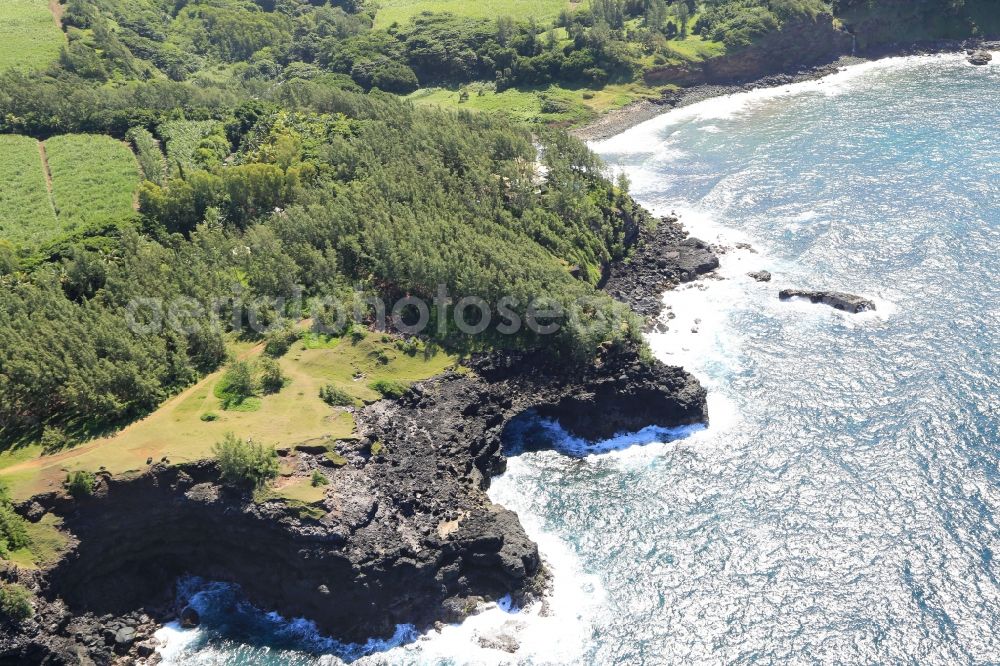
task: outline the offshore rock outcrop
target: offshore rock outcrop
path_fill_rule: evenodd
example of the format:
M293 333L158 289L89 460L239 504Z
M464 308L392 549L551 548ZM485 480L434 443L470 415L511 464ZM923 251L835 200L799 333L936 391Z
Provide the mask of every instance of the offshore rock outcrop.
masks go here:
M988 51L984 49L978 50L970 50L967 55L968 55L967 59L970 64L977 66L984 66L988 65L992 62L993 58L992 54Z
M842 292L789 289L779 291L779 297L782 301L797 298L807 299L813 303L821 303L842 311L857 313L876 310L876 306L874 302L863 297Z
M640 361L635 349L605 348L595 363L580 367L533 355L492 355L474 360L467 371L453 372L419 384L398 401L374 403L357 414L359 439L339 448L347 463L333 471L321 512L311 512L279 500L259 501L219 486L217 468L211 461L174 468L159 464L133 479L100 476L96 494L76 501L58 493L37 497L21 509L34 517L47 510L61 516L73 537L70 552L31 583L43 599L36 619L0 636L0 663L107 662L147 651L148 617L170 615L174 580L185 573L239 583L250 601L289 617L307 617L325 633L349 642L390 634L399 622L425 626L464 617L481 601L509 594L525 599L543 587L544 577L537 547L526 535L515 514L491 502L485 492L492 476L506 469L500 434L512 419L530 410L559 420L568 431L591 440L653 425L669 427L706 421L706 391L684 370ZM322 453L290 451L300 475L330 462Z

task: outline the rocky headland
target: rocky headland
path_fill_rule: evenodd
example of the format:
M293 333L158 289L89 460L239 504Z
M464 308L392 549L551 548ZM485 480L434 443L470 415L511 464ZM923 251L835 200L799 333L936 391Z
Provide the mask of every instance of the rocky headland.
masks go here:
M391 634L397 623L411 623L421 627L462 618L484 600L511 594L522 599L544 589L544 575L539 553L512 512L491 503L486 493L491 477L505 470L502 434L510 420L530 410L559 420L569 431L588 439L599 439L651 425L672 426L706 421L705 390L685 371L639 360L634 350L605 349L596 363L574 372L542 356L501 355L478 358L466 369L419 384L400 400L375 403L358 413L359 439L343 443L337 451L342 457L320 512L307 512L278 500L260 502L220 485L214 462L182 466L157 465L135 478L100 477L95 495L77 500L56 492L21 505L22 513L37 518L49 511L61 517L73 540L70 552L48 571L22 578L46 601L33 620L0 639L0 663L30 663L45 659L71 664L81 654L97 663L110 663L123 655L149 655L149 643L143 639L156 618L171 614L174 581L184 573L238 583L252 602L291 617L309 617L325 633L350 642ZM293 449L286 452L302 473L332 462L324 453Z
M556 419L569 432L592 441L654 425L669 427L707 422L706 391L685 370L641 359L637 348L605 346L593 363L569 364L538 354L494 354L473 359L463 368L416 385L399 400L375 402L356 413L357 437L337 443L334 457L326 447L296 447L280 452L302 477L323 465L332 479L321 508L250 496L221 485L214 461L178 466L156 464L141 474L124 477L99 476L94 495L75 499L61 492L39 496L17 507L31 521L50 513L60 516L71 539L69 551L51 568L34 573L6 572L38 595L35 618L0 632L0 664L151 663L157 659L150 636L159 623L183 613L174 596L177 577L188 574L239 584L249 601L288 617L308 617L323 632L346 642L390 635L400 622L423 627L464 618L483 602L509 595L523 602L544 592L547 580L542 559L514 513L491 502L486 492L493 476L505 471L504 434L512 420L527 414ZM714 260L702 243L686 239L673 220L641 233L637 277L654 268L649 261L663 242L675 249L668 266L654 264L663 285L671 279L690 279ZM609 281L626 298L627 271L613 270Z

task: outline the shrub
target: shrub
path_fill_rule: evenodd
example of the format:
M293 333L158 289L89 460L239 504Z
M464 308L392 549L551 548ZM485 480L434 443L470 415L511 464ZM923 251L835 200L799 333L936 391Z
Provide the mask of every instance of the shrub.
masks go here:
M273 358L266 357L261 359L260 364L261 373L260 384L262 390L266 393L276 393L280 391L286 383L287 379L277 362Z
M65 432L60 428L52 426L46 426L43 431L40 443L43 449L46 454L54 453L59 451L66 447L69 442L69 440Z
M200 420L204 422L212 422L217 421L219 417L217 413L213 412L206 412L200 416Z
M369 387L376 391L385 398L392 399L397 399L403 396L407 391L409 387L404 383L395 380L381 379L370 383Z
M314 470L311 477L311 485L314 487L324 486L329 484L329 479L322 473L318 470Z
M12 506L7 503L0 503L0 553L27 547L30 541L25 520L15 512Z
M284 355L301 336L300 332L290 327L286 327L268 334L266 340L264 352L269 356L276 358Z
M238 405L248 398L254 396L257 391L257 385L250 365L244 361L234 361L225 372L216 389L216 394L222 401L224 410Z
M345 391L331 384L327 384L319 389L319 397L330 406L349 406L354 404L353 398Z
M27 588L18 584L0 584L0 616L17 623L24 621L32 617L34 613L32 603L33 595Z
M96 480L94 475L86 471L80 470L68 474L64 485L71 496L77 498L81 498L92 494Z
M278 457L274 447L243 440L228 432L222 442L217 443L213 449L219 463L222 481L232 486L256 489L264 487L269 481L277 476L279 469Z

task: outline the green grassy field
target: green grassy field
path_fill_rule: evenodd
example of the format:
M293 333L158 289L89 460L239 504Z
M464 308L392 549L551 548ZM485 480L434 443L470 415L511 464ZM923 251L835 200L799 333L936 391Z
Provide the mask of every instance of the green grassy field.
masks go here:
M38 142L28 137L8 135L0 135L0 238L15 243L30 243L45 239L58 232L59 227L47 189Z
M383 0L376 15L376 27L386 27L395 22L402 24L424 11L439 13L448 12L460 16L479 18L495 18L499 16L508 16L520 19L535 18L541 21L551 20L557 17L562 9L579 6L579 3L571 3L566 0L481 0L477 2L470 2L466 0Z
M553 123L577 124L588 121L600 114L626 105L637 100L657 97L661 91L638 83L612 84L596 90L584 87L570 88L553 85L543 88L521 89L508 89L498 93L491 83L474 83L458 88L425 88L410 94L409 99L418 105L433 105L445 108L504 113L520 120ZM462 99L462 92L467 93L467 98Z
M48 0L1 0L0 5L0 71L15 68L34 69L45 66L55 61L58 57L60 49L65 44L65 37L57 25L49 7Z
M319 398L319 388L334 383L361 404L382 397L369 384L382 379L410 383L437 375L457 361L456 357L441 352L408 354L398 348L394 339L383 340L383 335L371 333L359 341L335 338L320 345L299 342L278 362L288 381L280 392L253 399L260 402L252 411L223 409L215 390L224 371L214 373L162 405L156 412L108 437L100 438L54 455L43 456L40 444L0 453L0 476L10 487L13 497L22 498L58 488L68 471L106 469L115 475L144 469L149 458L157 461L166 456L173 464L212 457L212 448L227 432L282 447L304 444L322 444L353 435L354 419L349 409L329 406ZM251 361L259 356L264 345L248 348L242 344L232 349L235 355ZM323 492L298 484L293 492L312 497ZM216 417L213 421L201 420L209 412Z
M138 166L135 156L127 145L110 137L99 135L63 135L45 141L45 150L52 179L53 201L63 229L70 230L90 223L124 219L133 212L134 196L140 179Z
M726 50L724 43L709 41L704 39L698 35L689 35L685 40L670 40L667 44L668 48L682 58L691 61L700 61L720 56L724 54Z

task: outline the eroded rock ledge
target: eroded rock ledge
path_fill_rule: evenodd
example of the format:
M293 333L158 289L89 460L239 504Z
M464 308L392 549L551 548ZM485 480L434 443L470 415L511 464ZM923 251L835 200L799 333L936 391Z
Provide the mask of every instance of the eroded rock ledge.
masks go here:
M689 236L676 216L661 217L655 226L643 225L639 228L628 260L610 265L601 286L612 297L631 306L637 313L651 319L659 315L663 308L663 293L682 283L689 282L718 268L720 263L714 249L703 241Z
M474 360L468 371L450 373L420 384L398 401L372 404L358 414L360 439L344 452L348 463L334 471L321 518L276 500L260 503L218 486L216 466L209 462L180 467L157 466L130 480L101 477L95 496L78 501L51 493L21 508L31 516L47 510L62 516L73 537L73 548L56 566L28 581L46 600L36 619L0 639L0 664L51 658L53 663L78 663L80 655L102 664L149 647L140 640L123 647L102 627L114 616L138 626L169 607L175 578L186 573L239 583L252 602L288 616L312 618L324 633L349 641L390 634L398 622L422 626L463 617L482 599L531 596L542 583L542 567L537 549L512 512L491 503L485 492L492 476L506 469L500 436L507 422L530 409L557 419L572 433L592 440L651 425L674 426L706 421L706 391L682 369L640 362L635 350L606 349L591 366L576 369L535 355L495 355ZM294 451L302 470L329 462L322 455Z

